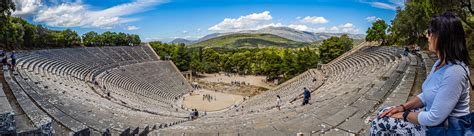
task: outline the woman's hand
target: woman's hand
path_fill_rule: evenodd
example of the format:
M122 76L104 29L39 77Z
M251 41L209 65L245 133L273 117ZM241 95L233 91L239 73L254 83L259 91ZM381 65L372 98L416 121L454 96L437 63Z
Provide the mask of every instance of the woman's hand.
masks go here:
M381 118L385 117L386 116L392 117L391 116L398 113L403 114L402 111L403 113L403 107L399 106L395 106L397 107L393 107L384 112L383 112L378 116Z
M402 119L403 121L403 112L400 112L396 113L390 116L390 117L398 119Z

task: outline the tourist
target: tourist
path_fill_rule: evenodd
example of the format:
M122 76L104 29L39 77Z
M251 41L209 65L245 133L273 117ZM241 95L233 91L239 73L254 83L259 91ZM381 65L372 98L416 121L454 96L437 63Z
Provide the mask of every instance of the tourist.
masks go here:
M194 117L197 118L199 117L199 114L197 109L194 109Z
M408 47L404 47L404 51L403 54L404 56L408 56L409 50L409 48Z
M15 71L16 62L16 58L15 57L12 57L11 60L11 68L9 68L13 71ZM11 55L13 56L13 54Z
M452 12L447 12L432 18L427 33L429 51L435 53L439 59L434 64L429 75L421 87L422 93L405 103L398 106L388 107L380 110L372 122L370 132L373 135L442 135L446 134L453 135L466 135L463 133L470 131L471 123L471 117L469 103L469 93L472 85L469 80L469 73L468 67L470 59L466 45L465 36L462 23Z
M420 46L416 45L415 46L415 50L414 48L415 53L418 53L420 50Z
M194 109L191 109L190 115L190 119L193 120L195 119L194 114L195 116Z
M8 65L7 59L8 59L6 56L2 58L2 62L3 66Z
M279 95L277 95L276 106L279 111L282 103L282 101Z
M101 135L104 136L111 136L111 133L109 129L107 129L109 128L105 129L103 134Z
M10 58L13 58L11 59L15 58L16 60L16 55L14 50L10 56Z
M310 98L311 100L311 93L305 86L304 89L303 96L304 94L303 104L302 105L310 104L309 103Z

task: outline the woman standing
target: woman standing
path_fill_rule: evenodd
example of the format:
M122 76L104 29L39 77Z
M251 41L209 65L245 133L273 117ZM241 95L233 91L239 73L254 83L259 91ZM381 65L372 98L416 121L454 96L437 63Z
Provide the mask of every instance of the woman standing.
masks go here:
M430 73L422 85L422 93L405 103L400 105L383 109L378 113L376 118L372 122L370 131L371 135L392 135L396 134L401 135L426 135L428 131L435 127L444 125L448 118L461 118L469 116L470 112L469 105L469 97L470 83L468 79L469 73L468 66L470 60L466 45L464 30L460 20L452 13L447 12L443 14L432 18L427 33L429 44L429 51L435 53L439 59L434 64Z
M279 111L282 103L282 101L279 95L277 95L276 106Z

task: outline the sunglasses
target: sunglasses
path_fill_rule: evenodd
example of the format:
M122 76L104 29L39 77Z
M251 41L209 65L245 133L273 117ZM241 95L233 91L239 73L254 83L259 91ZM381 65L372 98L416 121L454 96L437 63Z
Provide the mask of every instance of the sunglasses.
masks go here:
M428 37L432 34L432 30L433 29L429 28L425 31L425 35Z

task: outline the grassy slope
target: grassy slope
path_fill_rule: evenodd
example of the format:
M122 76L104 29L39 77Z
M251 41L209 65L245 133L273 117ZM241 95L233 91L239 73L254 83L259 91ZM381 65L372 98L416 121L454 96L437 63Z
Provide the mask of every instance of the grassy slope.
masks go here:
M214 47L237 48L252 48L273 47L301 47L309 45L309 43L299 42L293 41L285 38L270 34L248 34L240 33L238 34L233 34L217 37L210 39L197 43L190 45L190 47Z

